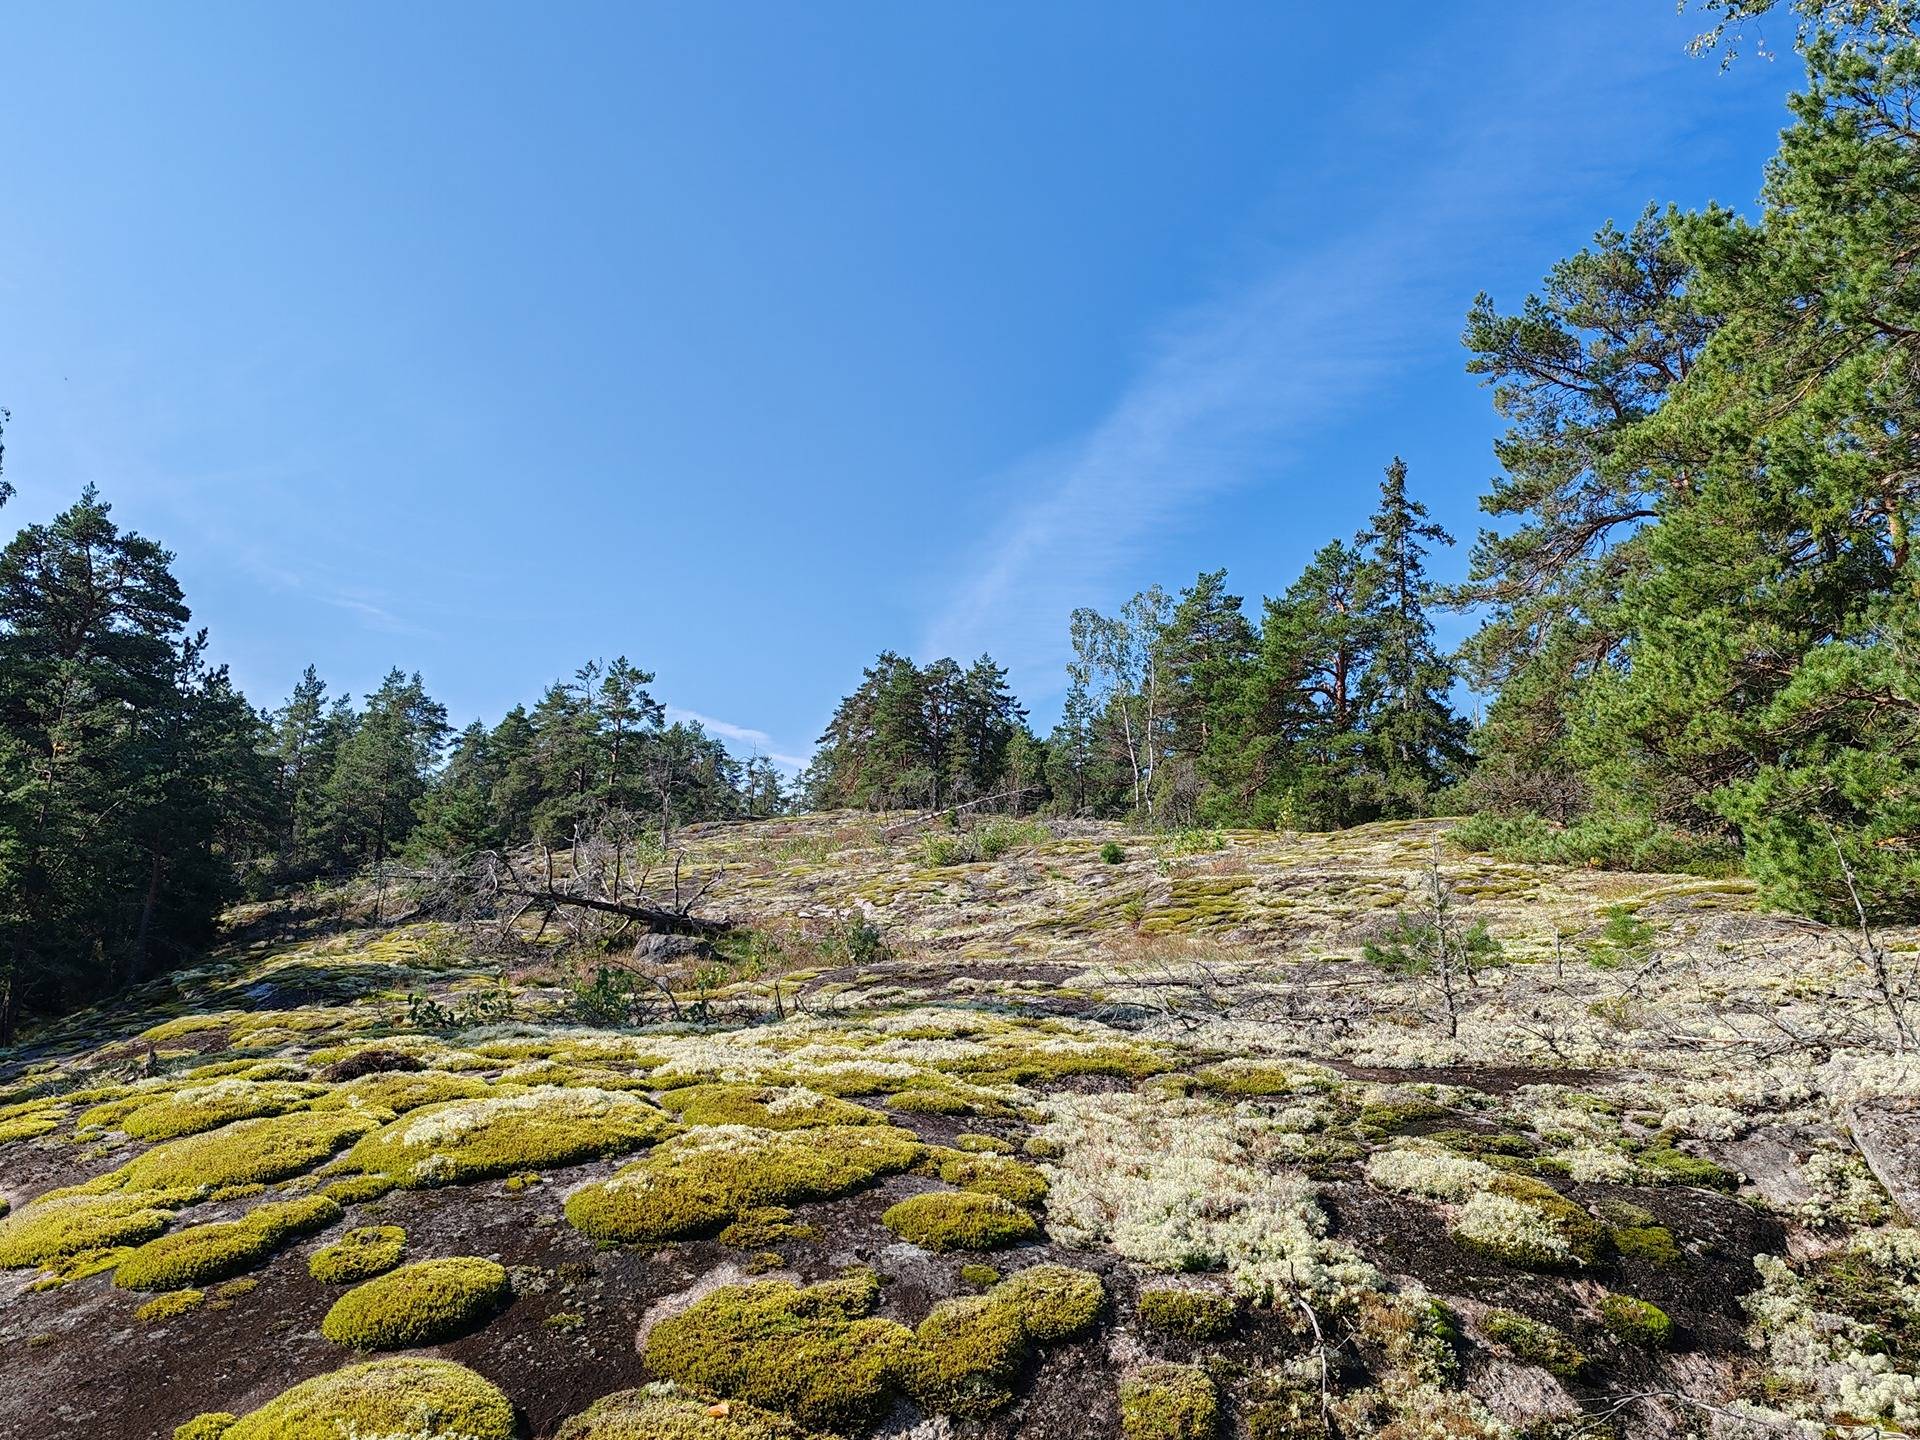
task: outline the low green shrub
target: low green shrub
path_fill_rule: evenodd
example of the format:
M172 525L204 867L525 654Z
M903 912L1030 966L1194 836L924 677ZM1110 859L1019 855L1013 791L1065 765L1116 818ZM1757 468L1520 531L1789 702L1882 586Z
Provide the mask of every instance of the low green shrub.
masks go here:
M1592 815L1562 827L1534 813L1511 816L1480 814L1463 821L1449 832L1449 839L1466 849L1520 862L1599 867L1611 870L1725 876L1739 872L1739 852L1726 840L1682 832L1643 817Z
M1117 865L1123 863L1126 858L1126 851L1117 841L1109 840L1102 845L1099 852L1099 856L1102 862L1108 865Z

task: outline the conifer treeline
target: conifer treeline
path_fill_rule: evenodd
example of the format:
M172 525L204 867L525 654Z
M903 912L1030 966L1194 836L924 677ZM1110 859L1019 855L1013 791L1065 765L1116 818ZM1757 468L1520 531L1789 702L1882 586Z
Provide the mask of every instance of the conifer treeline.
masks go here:
M334 697L311 667L278 710L257 711L206 658L164 549L117 526L93 490L49 524L26 526L0 554L0 1043L7 1043L26 1010L52 1011L151 976L202 951L220 908L241 894L347 874L401 856L543 842L563 845L588 830L657 841L688 820L770 813L786 803L778 773L763 757L741 762L696 724L671 722L647 688L654 678L624 660L589 665L490 728L477 723L456 735L417 675L394 670L362 704Z
M1328 827L1424 813L1436 795L1462 778L1469 761L1468 728L1448 702L1454 669L1434 643L1425 564L1430 545L1453 543L1408 491L1406 466L1396 458L1386 471L1376 513L1354 540L1330 542L1284 596L1266 600L1256 626L1220 571L1202 574L1175 598L1156 586L1135 596L1112 617L1083 608L1072 615L1070 682L1060 721L1044 740L1032 734L1000 668L985 656L964 672L950 659L921 668L891 651L880 657L834 714L801 787L809 805L954 805L1002 796L1007 807L1185 825L1199 823Z

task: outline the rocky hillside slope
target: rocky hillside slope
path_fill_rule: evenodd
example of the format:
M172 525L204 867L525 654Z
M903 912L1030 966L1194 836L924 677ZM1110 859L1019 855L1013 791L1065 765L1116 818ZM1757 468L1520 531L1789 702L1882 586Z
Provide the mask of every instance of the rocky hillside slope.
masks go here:
M1132 836L1115 827L995 825L961 836L899 817L819 816L686 832L681 883L744 928L716 946L621 936L603 971L557 960L564 923L515 941L444 923L370 924L351 895L236 914L231 945L204 964L0 1054L0 1432L14 1438L756 1440L813 1435L1153 1439L1877 1433L1920 1426L1920 1196L1912 1117L1920 1066L1899 1044L1915 935L1879 935L1883 984L1863 940L1757 911L1739 882L1535 868L1459 853L1434 821L1332 834Z

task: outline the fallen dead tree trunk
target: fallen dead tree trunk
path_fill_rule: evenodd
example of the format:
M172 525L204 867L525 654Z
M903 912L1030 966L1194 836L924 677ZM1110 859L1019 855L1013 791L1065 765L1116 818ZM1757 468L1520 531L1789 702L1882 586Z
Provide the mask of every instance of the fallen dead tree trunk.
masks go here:
M676 934L704 937L726 934L735 928L730 920L695 916L682 909L670 909L547 890L504 886L495 892L500 896L524 901L521 911L538 908L549 912L560 907L576 907L633 921L653 933Z
M642 950L648 936L671 936L707 942L736 930L732 919L693 913L722 876L717 870L696 886L682 883L682 857L675 857L670 876L649 887L654 865L644 862L630 871L610 849L588 836L566 853L544 849L529 858L490 849L404 877L421 899L420 914L434 914L487 931L503 941L517 932L522 919L536 913L540 922L535 941L557 920L577 939L603 946L616 937L637 932Z

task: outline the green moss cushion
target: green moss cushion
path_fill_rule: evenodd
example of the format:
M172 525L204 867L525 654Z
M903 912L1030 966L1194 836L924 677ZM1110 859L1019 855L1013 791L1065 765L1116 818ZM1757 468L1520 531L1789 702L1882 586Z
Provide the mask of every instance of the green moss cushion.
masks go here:
M831 1440L806 1431L784 1417L736 1401L718 1405L704 1395L691 1392L663 1393L648 1389L635 1389L610 1394L562 1424L554 1440Z
M1149 1364L1123 1379L1120 1386L1121 1433L1125 1440L1213 1440L1219 1429L1219 1404L1214 1382L1199 1367L1170 1364Z
M423 1188L573 1164L605 1155L626 1153L674 1134L677 1128L659 1107L628 1093L584 1088L540 1086L516 1095L457 1100L419 1107L361 1140L348 1155L348 1163L366 1172L388 1175L407 1188Z
M352 1112L302 1112L238 1121L207 1132L159 1144L95 1184L133 1191L272 1183L305 1172L375 1125L373 1120Z
M994 1195L963 1191L934 1193L912 1197L889 1208L882 1216L882 1223L909 1242L935 1251L997 1249L1034 1238L1040 1231L1032 1216L1011 1202Z
M570 1223L595 1240L631 1243L710 1233L757 1209L850 1193L920 1161L926 1149L911 1132L887 1125L836 1125L814 1130L781 1131L730 1125L702 1128L673 1139L609 1179L582 1187L566 1200L565 1213Z
M315 1252L309 1259L308 1272L314 1279L331 1284L351 1284L385 1273L399 1264L405 1254L406 1236L404 1229L398 1226L363 1226L347 1231L338 1241Z
M322 1333L331 1340L360 1349L397 1349L435 1343L474 1328L498 1309L510 1292L506 1269L491 1260L470 1257L418 1261L356 1287L338 1299L322 1321Z
M218 1412L202 1416L175 1431L176 1440L341 1440L341 1436L382 1437L432 1436L442 1440L514 1440L516 1429L512 1406L503 1392L469 1369L447 1361L409 1357L395 1357L352 1366L307 1380L237 1420Z
M145 1242L125 1258L115 1270L114 1283L121 1288L152 1291L169 1291L225 1278L253 1266L293 1239L332 1224L343 1216L341 1207L330 1198L318 1194L261 1205L238 1220L197 1225Z

